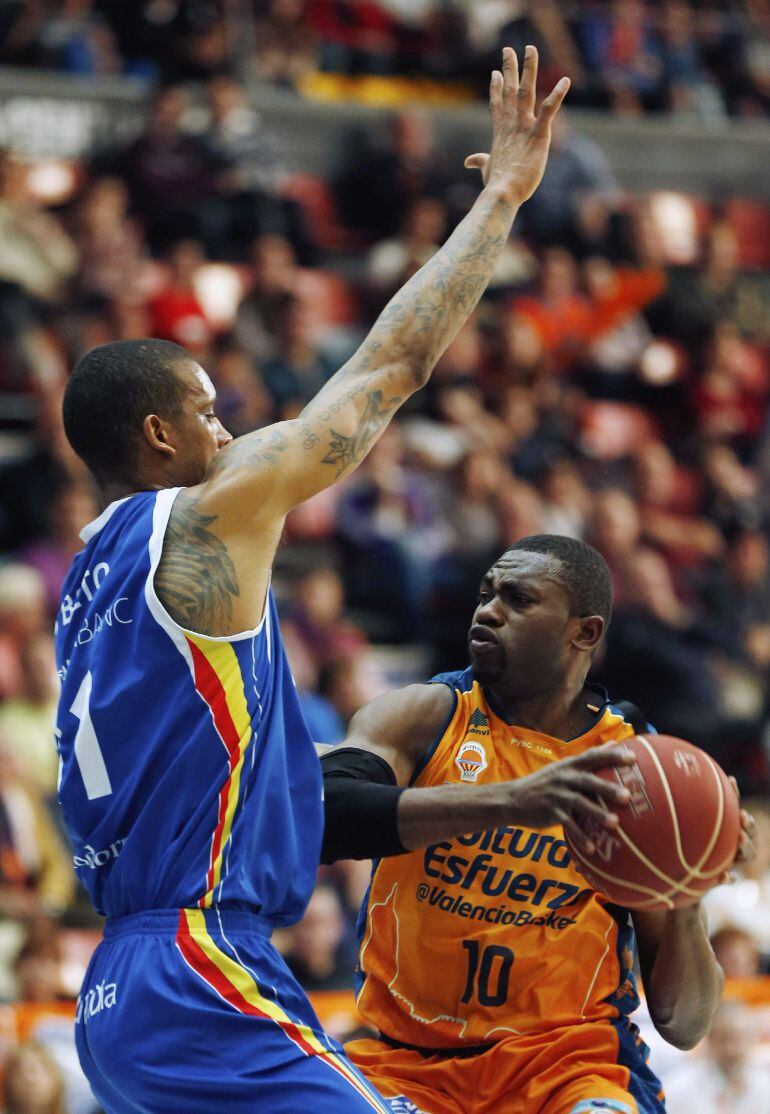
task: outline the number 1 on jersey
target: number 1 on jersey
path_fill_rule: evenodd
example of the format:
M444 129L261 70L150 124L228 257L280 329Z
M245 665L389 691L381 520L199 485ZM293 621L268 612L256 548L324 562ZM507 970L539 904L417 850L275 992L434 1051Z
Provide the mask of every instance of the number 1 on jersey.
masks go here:
M112 794L111 783L91 718L89 705L92 688L92 676L89 670L85 675L70 709L71 713L80 721L74 741L74 752L86 790L87 797L92 800Z

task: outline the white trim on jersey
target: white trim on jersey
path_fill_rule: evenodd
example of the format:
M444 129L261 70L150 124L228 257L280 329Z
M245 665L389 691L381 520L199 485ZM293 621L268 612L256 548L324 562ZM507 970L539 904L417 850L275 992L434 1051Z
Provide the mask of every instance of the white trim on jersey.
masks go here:
M118 508L129 499L134 497L131 495L112 502L103 510L99 516L84 526L79 534L80 539L87 544L107 523Z
M269 604L270 590L268 585L262 617L258 625L253 629L231 635L219 636L204 635L181 626L171 617L158 597L154 585L154 579L162 553L164 538L174 501L182 488L162 489L157 495L153 512L153 529L149 544L149 552L151 565L145 587L145 597L149 610L155 619L179 647L180 637L184 642L184 635L190 635L211 642L235 642L255 638L262 630L269 616Z

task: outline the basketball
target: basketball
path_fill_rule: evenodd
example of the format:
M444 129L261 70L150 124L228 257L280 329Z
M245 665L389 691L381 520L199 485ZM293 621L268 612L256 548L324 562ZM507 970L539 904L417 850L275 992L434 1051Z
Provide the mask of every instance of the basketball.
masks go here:
M679 738L662 735L637 735L622 744L634 753L636 764L625 767L609 767L596 772L606 780L617 780L631 792L629 802L615 808L621 822L613 831L591 821L580 825L596 847L590 856L567 840L578 867L590 884L617 904L634 909L653 911L672 909L692 903L715 884L732 863L737 853L740 835L740 808L736 793L721 767L702 750Z

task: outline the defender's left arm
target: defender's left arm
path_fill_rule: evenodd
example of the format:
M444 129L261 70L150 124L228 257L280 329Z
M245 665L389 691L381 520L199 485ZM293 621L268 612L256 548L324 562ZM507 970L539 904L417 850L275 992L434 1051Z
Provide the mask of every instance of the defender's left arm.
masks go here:
M699 902L684 908L663 912L631 911L636 934L641 974L651 1018L658 1032L671 1044L683 1050L690 1049L706 1036L721 995L724 976L710 945L706 915ZM755 819L742 809L740 843L734 864L750 861L754 856ZM731 778L736 794L738 784Z

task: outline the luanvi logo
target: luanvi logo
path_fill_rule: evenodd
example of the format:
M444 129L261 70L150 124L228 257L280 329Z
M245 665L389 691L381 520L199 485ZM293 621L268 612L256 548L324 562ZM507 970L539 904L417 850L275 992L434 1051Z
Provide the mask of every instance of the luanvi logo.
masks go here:
M469 734L488 736L490 733L488 717L479 709L475 708L469 719Z

